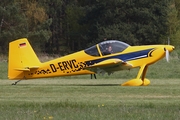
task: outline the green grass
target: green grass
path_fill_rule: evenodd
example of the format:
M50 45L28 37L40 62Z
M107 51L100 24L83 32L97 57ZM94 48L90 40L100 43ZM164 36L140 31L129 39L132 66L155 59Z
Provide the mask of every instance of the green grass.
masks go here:
M151 79L151 86L131 87L127 87L119 86L119 84L127 80L122 79L100 79L96 80L86 79L39 79L41 80L27 81L21 81L18 85L14 86L11 85L12 81L5 80L1 81L0 88L0 112L1 114L0 119L5 120L38 120L42 119L67 120L85 120L83 119L90 120L110 120L118 120L120 119L127 120L131 119L136 120L140 120L149 119L147 120L158 119L166 120L173 119L180 119L180 94L179 96L180 90L180 81L177 79Z

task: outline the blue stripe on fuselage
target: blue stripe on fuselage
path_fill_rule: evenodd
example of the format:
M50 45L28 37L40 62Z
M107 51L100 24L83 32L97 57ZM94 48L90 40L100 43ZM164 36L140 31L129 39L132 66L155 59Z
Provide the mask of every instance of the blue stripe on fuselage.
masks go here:
M86 61L86 63L89 67L89 65L94 65L92 64L98 63L105 60L115 58L119 59L125 62L130 60L134 60L142 58L144 58L148 57L148 53L154 48L140 51L134 52L123 54L112 56L99 59L94 60Z

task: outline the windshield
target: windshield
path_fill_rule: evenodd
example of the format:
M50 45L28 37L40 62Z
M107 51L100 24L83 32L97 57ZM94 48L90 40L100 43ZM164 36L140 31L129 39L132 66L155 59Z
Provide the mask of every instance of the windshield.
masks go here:
M123 42L116 40L107 40L109 41L104 41L98 44L101 52L103 54L101 55L106 55L114 53L122 52L124 50L129 46L131 46Z
M84 50L86 54L88 54L92 56L100 56L100 54L99 53L96 45L93 46Z

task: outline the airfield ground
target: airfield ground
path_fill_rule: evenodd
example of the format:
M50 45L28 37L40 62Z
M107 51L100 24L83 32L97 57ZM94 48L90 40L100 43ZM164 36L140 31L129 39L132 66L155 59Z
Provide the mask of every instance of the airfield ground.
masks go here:
M118 120L120 119L127 120L131 119L136 120L143 120L145 119L150 120L154 119L159 120L180 119L180 79L152 79L150 86L131 87L127 87L119 86L119 82L120 83L126 80L122 79L100 79L96 80L86 79L40 79L42 80L28 81L23 81L14 86L11 85L12 81L6 80L2 80L0 86L0 119L7 120L24 120L22 119L31 120L47 119L62 120L85 120L83 119L90 120L110 120Z

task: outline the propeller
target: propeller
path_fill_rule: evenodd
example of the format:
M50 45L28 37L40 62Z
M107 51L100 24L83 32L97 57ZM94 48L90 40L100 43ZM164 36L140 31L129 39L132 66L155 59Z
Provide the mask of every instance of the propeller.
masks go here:
M166 54L166 61L169 62L169 52L166 48L166 52L165 50Z
M166 48L165 50L166 56L166 61L169 62L169 52ZM169 46L170 44L170 38L168 36L168 41L167 42Z

